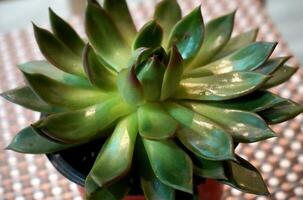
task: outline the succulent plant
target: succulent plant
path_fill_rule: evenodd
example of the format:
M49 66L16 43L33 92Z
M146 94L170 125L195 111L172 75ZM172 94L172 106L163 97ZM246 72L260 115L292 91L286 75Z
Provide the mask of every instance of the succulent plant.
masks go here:
M53 153L102 138L106 139L98 156L86 180L87 199L122 199L128 192L136 179L147 199L174 199L176 190L197 196L196 185L205 179L214 179L245 192L261 195L270 194L258 170L247 161L235 154L235 148L240 143L253 143L277 136L268 125L282 122L291 119L303 111L302 106L290 100L278 96L266 90L288 80L298 68L285 65L289 57L269 58L277 43L267 42L256 42L257 28L231 38L235 12L213 19L204 26L200 6L182 18L180 8L176 0L163 0L156 7L153 20L149 21L137 32L126 4L125 0L105 0L102 7L96 0L88 0L85 16L85 28L88 41L80 37L67 22L50 10L50 18L52 33L35 25L34 30L37 43L46 60L29 62L18 66L26 80L26 85L3 93L3 97L12 102L47 115L17 134L8 148L17 152L37 154Z

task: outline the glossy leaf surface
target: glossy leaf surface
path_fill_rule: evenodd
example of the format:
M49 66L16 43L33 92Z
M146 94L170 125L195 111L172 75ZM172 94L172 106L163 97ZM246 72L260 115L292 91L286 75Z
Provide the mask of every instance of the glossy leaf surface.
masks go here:
M268 75L272 73L282 66L287 60L289 60L290 57L277 57L279 58L274 58L269 60L265 63L255 70L253 71L257 71L256 72Z
M138 109L139 132L142 137L150 139L163 139L172 137L175 133L176 130L178 126L178 124L161 106L161 105L154 103L149 103L142 106Z
M112 181L120 178L125 175L130 168L132 161L133 153L136 139L138 130L137 125L137 118L136 114L132 114L119 122L115 129L115 130L108 140L104 145L101 150L100 154L96 160L92 169L91 174L94 181L101 187L108 183Z
M267 76L260 74L252 72L233 72L229 73L216 75L198 78L190 78L182 80L179 89L174 96L178 99L206 100L217 101L226 100L236 98L252 92L261 87L268 78Z
M113 98L99 104L86 108L80 110L65 112L57 114L51 115L41 120L34 124L34 128L35 127L42 130L45 134L54 139L66 143L81 143L89 141L98 137L107 136L109 133L103 131L105 130L116 120L120 117L125 115L129 113L130 109L127 105L122 103L123 101L119 98Z
M173 47L171 46L176 45L183 59L186 60L195 56L199 50L203 40L204 30L204 25L200 7L198 7L186 16L181 20L174 26L169 38L169 43L168 48Z
M226 177L224 170L224 165L222 161L214 161L208 160L198 157L195 158L196 162L194 162L195 166L194 167L194 173L199 176L205 178L215 179L219 179L223 180L227 178Z
M193 187L192 183L193 169L191 158L172 141L158 141L143 139L143 142L153 171L158 179L163 183L175 189L183 191L188 193L192 193ZM172 165L171 161L174 161L174 164Z

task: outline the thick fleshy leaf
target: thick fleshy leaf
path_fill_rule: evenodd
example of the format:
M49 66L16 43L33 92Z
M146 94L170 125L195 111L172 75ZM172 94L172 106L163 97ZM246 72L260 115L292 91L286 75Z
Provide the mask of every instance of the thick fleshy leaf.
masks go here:
M153 49L142 47L140 48L139 48L133 51L128 63L128 67L131 67L135 65L137 67L148 58L153 54Z
M269 60L265 63L255 70L253 71L260 73L268 75L272 73L282 66L283 66L283 65L286 61L290 59L290 57L277 57L279 58L274 58Z
M159 180L166 185L175 189L183 191L192 194L193 190L193 167L192 162L189 156L173 142L168 140L162 141L158 141L143 139L143 143L145 147L150 163L154 173Z
M144 101L144 97L143 88L141 84L136 75L135 69L134 66L132 67L127 69L123 69L118 75L117 80L118 89L120 93L126 102L128 103L137 105L142 103Z
M52 30L55 36L60 40L75 54L79 57L82 57L82 54L84 46L84 42L72 27L65 21L56 14L53 10L49 8L49 13L51 25Z
M215 56L217 52L219 52L229 40L231 36L233 28L234 22L234 18L236 11L235 11L231 13L217 18L212 20L208 23L206 24L205 29L205 37L201 48L193 61L189 64L188 68L196 68L204 65L208 63L211 59L211 58Z
M195 56L199 50L203 40L204 32L204 24L203 20L200 6L194 10L178 22L173 28L173 29L170 34L168 48L170 48L174 45L176 45L183 59L186 60Z
M271 77L262 87L262 89L266 89L277 86L285 82L290 79L293 74L298 70L298 67L292 67L284 65L284 66L281 67L273 73L272 72Z
M121 98L116 97L108 100L104 102L90 107L79 110L60 113L51 115L35 123L33 126L41 130L48 136L56 140L66 143L82 143L94 139L98 137L107 136L109 133L106 132L106 128L108 128L114 121L123 116L131 112L129 106L122 101Z
M256 38L259 30L258 29L254 29L240 34L230 39L227 43L219 52L219 53L214 56L211 60L214 61L224 57L234 52L239 49L243 48L256 41Z
M261 175L255 167L253 166L247 161L237 156L237 162L233 161L229 161L227 162L228 168L226 175L228 176L228 180L226 180L222 181L222 182L231 186L239 190L247 193L251 193L259 195L269 195L269 192L265 183Z
M131 166L134 148L138 130L137 123L137 118L136 113L128 116L118 123L113 133L107 141L102 148L98 157L96 160L90 173L93 180L101 187L108 183L118 179L125 175Z
M240 110L248 111L253 112L258 112L269 108L274 106L275 105L285 101L287 100L267 91L256 91L252 93L239 98L224 101L208 102L209 105L218 107L222 108Z
M189 78L181 81L180 88L176 93L175 96L178 100L179 99L206 100L219 101L231 99L243 96L254 91L259 88L267 81L269 77L258 73L252 72L231 72L229 73L216 75L203 77L199 78Z
M116 82L116 73L114 72L110 69L106 67L98 60L97 56L92 48L88 43L85 47L83 57L83 65L86 73L91 83L101 89L106 90L110 90L115 88Z
M273 137L275 137L275 133L268 127L266 123L262 118L255 114L250 112L236 110L226 109L219 108L200 103L191 102L185 104L195 111L213 121L217 123L226 129L227 129L233 138L233 141L237 142L248 143L255 142L267 139Z
M154 19L158 22L163 29L164 30L163 41L163 45L165 48L168 44L169 35L174 25L180 20L182 16L181 9L176 0L163 0L157 4L154 15Z
M5 92L1 94L0 95L1 96L7 100L14 103L35 111L46 113L52 113L61 112L65 109L63 109L49 105L39 98L32 90L32 89L27 86L26 86L14 89Z
M196 157L194 163L194 174L204 178L216 179L225 180L226 178L226 176L224 170L224 165L222 161L214 161L208 160L198 157Z
M164 74L162 86L161 95L161 100L165 100L174 94L178 88L180 82L182 77L183 69L183 61L181 56L176 47L177 46L173 46L171 52L169 62L167 66L166 70Z
M128 8L127 4L125 0L104 0L103 6L104 8L109 14L117 25L118 29L121 30L123 36L126 41L127 41L130 46L135 36L137 31Z
M136 148L135 152L137 153L136 161L137 159L138 168L140 175L140 177L141 187L144 193L145 198L149 200L174 200L175 198L175 190L161 182L156 176L151 167L149 159L144 146L143 147L142 139L139 139L136 143Z
M130 47L129 47L116 26L114 22L107 12L98 4L96 0L88 0L88 2L85 17L85 27L88 38L91 44L96 51L97 55L100 56L107 65L118 71L122 69L127 67L128 59L130 56Z
M155 57L154 57L149 59L149 60L146 64L142 69L138 75L138 79L139 79L142 85L144 91L144 95L146 100L155 101L160 99L162 83L165 70L165 66Z
M161 106L161 105L154 103L149 103L142 106L138 109L138 114L139 132L142 137L150 139L163 139L172 137L175 133L176 130L178 126L178 124Z
M48 61L58 68L66 72L84 77L85 75L82 65L82 61L80 56L77 55L62 42L55 36L53 34L46 30L38 27L39 26L34 25L34 31L36 40L41 52Z
M141 29L133 42L132 49L135 50L141 47L151 48L155 48L162 45L161 44L161 43L163 35L163 31L161 27L153 20L145 24Z
M303 106L289 100L278 104L270 108L263 111L259 112L259 114L267 123L272 124L280 123L286 121L295 117L301 113L303 112Z
M226 57L220 59L207 65L199 67L191 71L186 74L187 77L198 77L205 76L213 74L221 74L236 71L252 71L260 66L266 61L273 51L277 43L261 42L257 42L251 44L246 47L241 49L231 54Z
M9 145L6 149L15 151L20 153L33 154L44 154L57 152L72 147L72 145L71 145L56 143L42 136L32 127L29 127L22 129L13 139Z
M179 139L187 148L198 156L211 160L222 160L233 159L233 144L231 136L223 129L219 126L205 117L194 112L184 107L177 104L169 103L165 105L170 115L178 121L184 128L177 131L177 136Z

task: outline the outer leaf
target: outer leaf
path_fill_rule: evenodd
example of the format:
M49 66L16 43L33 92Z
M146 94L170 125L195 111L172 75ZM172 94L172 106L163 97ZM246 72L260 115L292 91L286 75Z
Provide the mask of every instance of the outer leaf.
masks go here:
M259 113L261 116L267 123L272 124L280 123L286 121L295 117L301 113L303 112L303 106L289 100L280 103L270 108L260 112Z
M134 148L135 143L138 129L137 126L137 119L136 114L132 114L121 121L117 126L113 134L102 148L100 154L95 162L93 167L91 171L91 175L94 181L101 187L110 182L119 178L127 173L131 166Z
M179 52L178 51L176 46L173 46L172 48L169 62L165 72L164 75L162 86L161 95L161 100L165 100L171 96L175 93L180 83L183 72L183 61L181 56Z
M116 84L116 75L113 71L101 64L97 57L97 56L92 48L87 44L85 47L83 56L83 60L84 64L83 65L86 73L88 77L92 84L102 89L106 90L110 89L114 89Z
M49 8L49 12L51 25L52 31L53 31L55 36L63 42L73 53L79 57L82 57L82 54L84 46L84 42L72 27L65 21L56 14L53 10Z
M240 34L230 39L224 47L220 50L218 54L212 58L212 61L214 61L224 57L234 52L239 49L243 48L256 41L256 38L259 30L258 29L254 29Z
M272 73L282 66L283 66L283 65L286 61L290 59L290 57L277 57L279 58L274 58L269 60L265 63L255 70L254 71L264 74L268 75Z
M186 16L175 25L170 35L169 39L168 48L173 47L171 46L176 45L184 60L186 60L195 56L199 50L203 40L204 30L204 25L200 6L194 10L189 14Z
M218 107L222 108L240 110L248 111L252 112L256 112L264 110L274 106L282 102L286 101L285 99L278 96L272 93L265 91L256 91L248 95L246 95L242 97L230 100L213 102L208 102L209 105Z
M133 21L130 13L128 9L127 4L125 0L104 0L104 4L103 5L104 9L108 12L113 19L114 21L117 25L119 30L123 32L124 39L129 43L130 46L136 34L136 28Z
M275 133L269 128L264 120L257 115L253 113L243 111L218 108L204 104L191 102L185 105L190 106L193 110L208 118L226 128L233 138L235 142L249 143L264 140L273 137L275 137Z
M193 169L192 162L186 153L177 146L174 142L170 141L155 141L151 140L143 139L143 142L152 168L157 178L163 183L175 189L183 191L192 194L193 187L192 183ZM172 165L171 161L174 161L174 164Z
M136 74L134 67L133 65L133 67L126 69L122 70L118 75L117 80L118 89L120 93L126 102L137 105L142 103L144 100L144 95L142 86L137 77Z
M220 59L207 65L200 67L188 72L186 75L188 77L197 77L209 75L214 74L221 74L236 71L252 71L260 66L266 61L273 51L277 43L260 42L256 42L244 48L240 49L232 54L226 57Z
M20 153L37 154L41 154L52 153L60 151L72 147L71 145L62 144L51 141L42 136L32 127L28 127L23 129L13 138L13 139L9 145L6 149L12 150Z
M143 68L138 75L138 77L142 85L144 91L144 95L146 99L147 100L156 101L154 100L159 100L161 95L161 90L164 72L165 72L165 66L155 57L154 57L149 59L149 60Z
M122 69L127 67L128 58L130 57L130 52L129 48L118 29L114 22L105 10L94 0L88 0L88 3L85 16L85 26L87 35L90 42L93 47L98 55L102 58L105 63L114 69L118 71Z
M154 19L163 27L164 31L163 41L163 45L165 48L168 44L169 35L174 25L181 19L182 15L181 10L176 0L164 0L157 4L154 15Z
M140 175L141 186L143 190L145 198L148 200L174 200L175 198L175 191L170 187L164 184L157 178L152 169L149 161L148 156L144 147L141 139L137 141L136 146L136 151L134 152L138 153L137 157Z
M149 103L142 106L138 109L139 132L142 137L150 139L163 139L172 137L174 135L177 128L178 127L178 123L166 113L166 111L158 104L153 103Z
M40 99L28 86L23 86L25 87L21 87L7 91L1 94L0 95L1 96L7 100L14 103L22 106L29 109L40 112L47 113L61 112L63 109L49 105Z
M64 71L73 74L81 76L85 76L82 66L82 64L81 57L77 55L56 37L48 31L44 29L37 27L39 26L34 25L34 31L36 40L40 49L40 50L46 59L55 66Z
M226 178L226 176L224 170L224 166L222 161L214 161L208 160L201 158L197 157L196 160L196 162L194 162L195 166L194 167L194 173L199 176L204 178L217 179L225 180Z
M262 89L267 89L273 87L274 87L283 83L290 79L293 74L298 70L298 67L291 67L284 65L274 72L269 80L263 85Z
M233 72L229 73L216 75L198 78L189 78L181 81L181 86L175 95L176 98L181 99L203 100L218 101L231 99L239 97L252 92L259 88L267 81L269 77L264 75L252 72Z
M196 56L194 60L190 63L189 68L194 68L202 66L206 64L215 56L217 52L221 50L228 41L230 38L232 33L234 22L234 18L236 11L235 11L231 13L212 20L206 25L205 30L205 38L203 42L203 44L199 52Z
M151 48L155 48L162 45L161 44L161 43L163 35L163 31L161 27L153 20L144 25L139 32L133 42L132 49L135 50L141 47Z
M211 160L220 160L233 159L233 143L231 138L227 132L219 126L213 122L206 118L182 106L175 104L170 103L166 105L166 109L167 108L170 115L178 121L184 128L177 131L177 136L182 143L190 150L198 156Z
M238 162L232 161L228 161L228 170L226 174L228 175L228 180L223 182L235 188L244 192L251 193L259 195L269 195L269 192L267 188L261 175L255 167L245 160L239 157L237 157Z
M41 120L34 124L34 128L35 127L41 130L48 136L56 140L66 143L82 143L93 139L97 137L101 137L109 133L101 132L107 128L116 120L120 117L125 115L129 113L130 109L127 104L121 103L121 98L112 98L102 103L80 110L67 112L51 115Z

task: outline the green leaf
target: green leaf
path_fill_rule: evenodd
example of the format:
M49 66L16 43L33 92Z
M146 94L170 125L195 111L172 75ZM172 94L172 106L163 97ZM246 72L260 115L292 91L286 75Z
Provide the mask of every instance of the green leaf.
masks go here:
M57 152L66 149L73 147L71 145L56 143L40 135L37 130L30 126L21 130L13 139L9 145L6 149L15 151L20 153L31 154L44 154Z
M124 33L122 35L124 38L128 43L130 45L135 37L137 32L126 2L125 0L104 0L103 8L104 6L104 8L109 14L113 19L119 30Z
M169 35L174 25L180 20L182 16L181 9L176 0L163 0L157 4L154 15L154 19L158 22L163 29L164 30L163 41L163 45L165 48L168 44Z
M273 51L277 43L260 42L256 42L251 44L244 48L240 49L233 53L216 61L204 66L200 67L188 72L185 77L198 77L205 76L213 74L221 74L230 72L241 71L252 71L262 65L269 57Z
M161 106L161 105L154 103L147 103L139 108L138 110L138 114L139 132L142 137L149 139L164 139L172 137L174 135L176 130L178 126L178 123L172 118L166 112Z
M139 32L133 42L132 49L135 50L141 47L154 48L161 46L161 43L163 35L163 31L161 27L155 22L157 21L152 20L144 25Z
M143 62L147 60L153 53L153 49L144 47L140 47L142 48L139 48L133 51L128 63L128 67L131 67L135 65L137 67Z
M280 123L286 121L295 117L303 112L303 106L294 102L293 102L290 100L279 103L268 109L262 111L258 113L267 123L271 124L275 124Z
M106 130L114 121L123 116L131 112L131 110L128 105L122 102L121 98L115 97L104 102L90 107L79 110L60 113L51 115L35 123L33 126L41 130L48 136L56 140L66 143L81 143L86 142L99 137L103 137L108 135Z
M136 143L136 148L135 152L137 153L136 161L137 159L139 174L140 172L140 177L141 187L144 193L145 198L149 200L174 200L175 198L175 190L161 182L156 176L153 171L149 162L147 153L143 145L142 139L139 139Z
M277 86L289 80L292 76L292 75L296 73L296 71L300 68L296 67L292 67L285 65L281 67L273 73L272 72L271 77L262 87L262 89L266 89Z
M136 114L132 114L119 122L110 138L107 141L102 148L100 154L95 162L91 171L91 175L94 181L101 187L111 182L120 178L125 175L131 166L134 148L138 130L137 123L137 118Z
M214 61L227 56L228 55L238 50L239 49L243 48L256 41L256 39L259 29L254 29L240 34L230 39L227 43L211 60Z
M237 157L237 162L233 161L228 161L227 164L228 166L226 174L228 176L228 180L222 182L231 186L239 190L244 192L249 193L260 195L269 195L269 192L263 179L261 175L255 167L253 166L247 161L239 157Z
M168 140L162 141L158 141L143 139L143 143L145 147L152 169L158 179L164 184L175 189L183 191L189 193L193 194L193 178L192 180L193 173L193 169L192 162L189 156L173 142Z
M204 178L214 179L218 179L225 180L226 178L226 176L224 170L224 166L222 161L214 161L208 160L198 157L195 158L196 162L194 162L195 166L194 167L194 174Z
M63 109L49 105L39 98L32 90L32 89L27 86L23 86L18 88L7 91L1 94L0 95L1 96L7 100L11 102L22 106L29 109L40 112L47 113L52 113L61 112L64 110Z
M265 63L253 71L267 75L271 74L279 68L284 65L285 62L291 58L290 56L288 57L282 57L274 58L269 60Z
M92 179L91 174L89 174L86 176L85 183L85 192L88 199L89 199L88 197L92 195L94 193L99 189L99 190L101 189L96 182Z
M208 102L209 105L218 107L222 108L240 110L248 111L253 112L258 112L269 108L272 107L277 104L285 101L285 99L267 91L256 91L248 95L246 95L242 97L230 100L213 102Z
M85 77L85 74L82 67L82 62L81 57L77 55L62 42L55 36L51 33L50 32L35 25L33 25L34 27L34 32L36 40L41 52L47 60L55 66L64 71L73 74L80 76Z
M259 88L267 81L269 77L258 73L252 72L231 72L229 73L216 75L203 77L199 78L189 78L181 81L180 88L174 96L178 99L206 100L211 101L219 101L231 99L243 96L252 92Z
M101 57L106 64L117 71L127 67L128 59L130 56L130 47L129 47L116 26L114 22L107 12L94 0L88 0L87 8L85 15L85 27L88 38L91 44L96 51L97 55Z
M208 63L224 46L227 43L231 36L233 28L234 22L234 18L236 11L233 11L232 13L222 16L212 20L208 23L207 24L205 28L205 38L203 42L202 46L195 58L189 65L188 68L190 69L199 67L204 65Z
M116 86L116 74L110 69L106 67L98 60L97 56L92 48L88 43L85 47L83 55L83 60L84 64L83 65L86 73L91 83L101 89L106 90L111 90L115 88Z
M61 18L50 8L49 9L49 13L51 25L52 30L55 36L60 40L76 55L81 58L84 46L84 42L73 28L65 21Z
M144 91L144 95L146 100L155 101L160 99L162 83L165 70L165 66L155 57L151 57L139 73L138 75L138 79L139 79L142 85Z
M178 22L173 28L173 29L170 34L169 39L168 48L170 48L174 45L176 45L184 60L186 60L195 56L199 50L203 40L204 32L204 25L200 6L194 10Z
M182 106L172 103L168 103L166 107L170 115L178 121L184 127L177 131L177 137L187 148L198 156L202 157L209 160L222 160L233 159L233 144L231 136L223 129L219 126L210 120L205 117L194 112Z
M128 103L136 105L143 103L144 99L143 87L142 86L136 75L135 68L135 64L133 67L126 69L122 70L118 75L117 80L118 89L124 100Z
M183 71L183 61L181 56L176 46L174 45L172 48L170 57L169 62L165 71L162 86L161 95L161 99L162 101L167 99L175 93L178 87L182 77Z
M237 142L246 143L250 143L259 141L274 137L276 136L274 132L269 128L264 120L256 114L248 112L236 110L224 109L215 107L200 103L191 102L185 104L193 110L213 121L225 128L229 132L233 138L233 141Z

